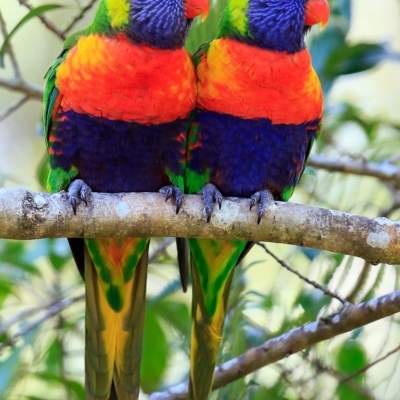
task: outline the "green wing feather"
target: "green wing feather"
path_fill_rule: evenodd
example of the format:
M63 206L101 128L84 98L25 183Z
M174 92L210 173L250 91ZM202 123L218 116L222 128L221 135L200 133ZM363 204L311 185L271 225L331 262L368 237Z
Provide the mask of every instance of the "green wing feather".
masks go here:
M55 109L56 104L60 104L57 101L60 94L56 86L56 73L58 68L67 56L69 50L76 44L78 40L84 33L83 31L79 31L67 38L64 43L62 52L48 70L45 75L45 83L43 99L44 106L43 109L43 129L47 147L49 146L48 137L51 130L52 118L57 109Z
M46 144L49 154L50 165L52 164L51 145L49 138L53 128L53 121L56 116L62 99L62 95L57 88L57 69L65 59L70 49L76 44L78 40L85 32L78 32L66 39L62 52L51 66L45 75L45 83L43 101L44 105L43 110L43 128ZM65 171L60 168L51 168L51 169L48 179L47 190L51 192L56 192L67 188L71 181L77 176L78 172L76 168L72 166L69 171Z

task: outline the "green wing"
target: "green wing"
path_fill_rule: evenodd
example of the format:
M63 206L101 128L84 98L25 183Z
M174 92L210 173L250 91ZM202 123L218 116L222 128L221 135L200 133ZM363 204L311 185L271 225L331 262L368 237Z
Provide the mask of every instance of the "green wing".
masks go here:
M79 31L65 40L62 52L51 66L44 76L45 82L43 101L44 105L43 110L43 129L47 148L49 148L48 138L51 130L52 120L53 115L56 113L61 100L61 95L56 86L56 73L58 68L65 59L70 49L76 44L78 40L84 33L83 31Z

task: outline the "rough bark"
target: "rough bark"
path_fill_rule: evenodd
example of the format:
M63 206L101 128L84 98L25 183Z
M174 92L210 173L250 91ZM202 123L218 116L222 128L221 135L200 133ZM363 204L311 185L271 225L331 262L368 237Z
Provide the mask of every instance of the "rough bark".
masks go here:
M392 264L400 263L400 222L381 218L369 218L338 211L290 203L274 202L258 226L256 222L257 214L255 209L249 212L249 201L245 199L225 198L221 210L215 207L210 223L205 222L201 196L186 195L180 212L176 215L173 201L165 202L165 195L153 193L105 194L93 193L88 206L80 204L76 215L73 214L65 193L51 194L38 193L21 189L0 189L0 237L12 239L34 239L48 237L82 237L175 236L277 242L316 248L357 256L373 263L382 262Z

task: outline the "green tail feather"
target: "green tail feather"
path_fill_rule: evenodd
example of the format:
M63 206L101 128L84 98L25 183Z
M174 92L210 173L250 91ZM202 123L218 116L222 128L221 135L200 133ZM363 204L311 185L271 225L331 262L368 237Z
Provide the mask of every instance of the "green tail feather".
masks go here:
M192 270L193 290L192 313L191 356L191 366L189 390L191 400L206 400L211 390L218 353L221 341L229 294L234 268L247 242L233 241L229 242L204 239L189 239L192 258Z
M110 304L109 297L104 289L104 282L98 274L98 270L94 265L88 250L85 245L86 316L85 372L86 382L86 399L91 400L109 400L112 381L119 400L135 400L139 397L140 383L140 363L141 357L144 320L146 285L148 257L148 241L134 270L133 275L120 289L123 293L123 304L120 310L116 311L113 303Z

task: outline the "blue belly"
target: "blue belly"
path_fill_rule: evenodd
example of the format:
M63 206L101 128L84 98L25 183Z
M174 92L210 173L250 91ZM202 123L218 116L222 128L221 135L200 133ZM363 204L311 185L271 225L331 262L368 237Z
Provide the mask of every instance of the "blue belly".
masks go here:
M67 171L73 166L77 167L79 173L77 178L83 179L94 191L109 192L125 192L158 191L161 187L171 183L166 171L183 177L184 169L186 142L183 138L187 128L187 120L181 120L159 125L146 125L122 121L115 121L69 111L59 113L51 134L56 138L50 143L55 155L51 157L51 169L60 167Z
M276 199L282 199L287 200L290 191L297 183L302 173L305 161L316 135L320 121L316 120L301 125L273 124L267 119L257 119L247 120L232 116L209 111L197 111L196 121L199 126L198 133L198 145L191 150L188 165L189 169L200 174L209 171L210 182L215 184L224 196L250 197L254 192L264 189L269 189ZM189 187L197 187L190 183Z

